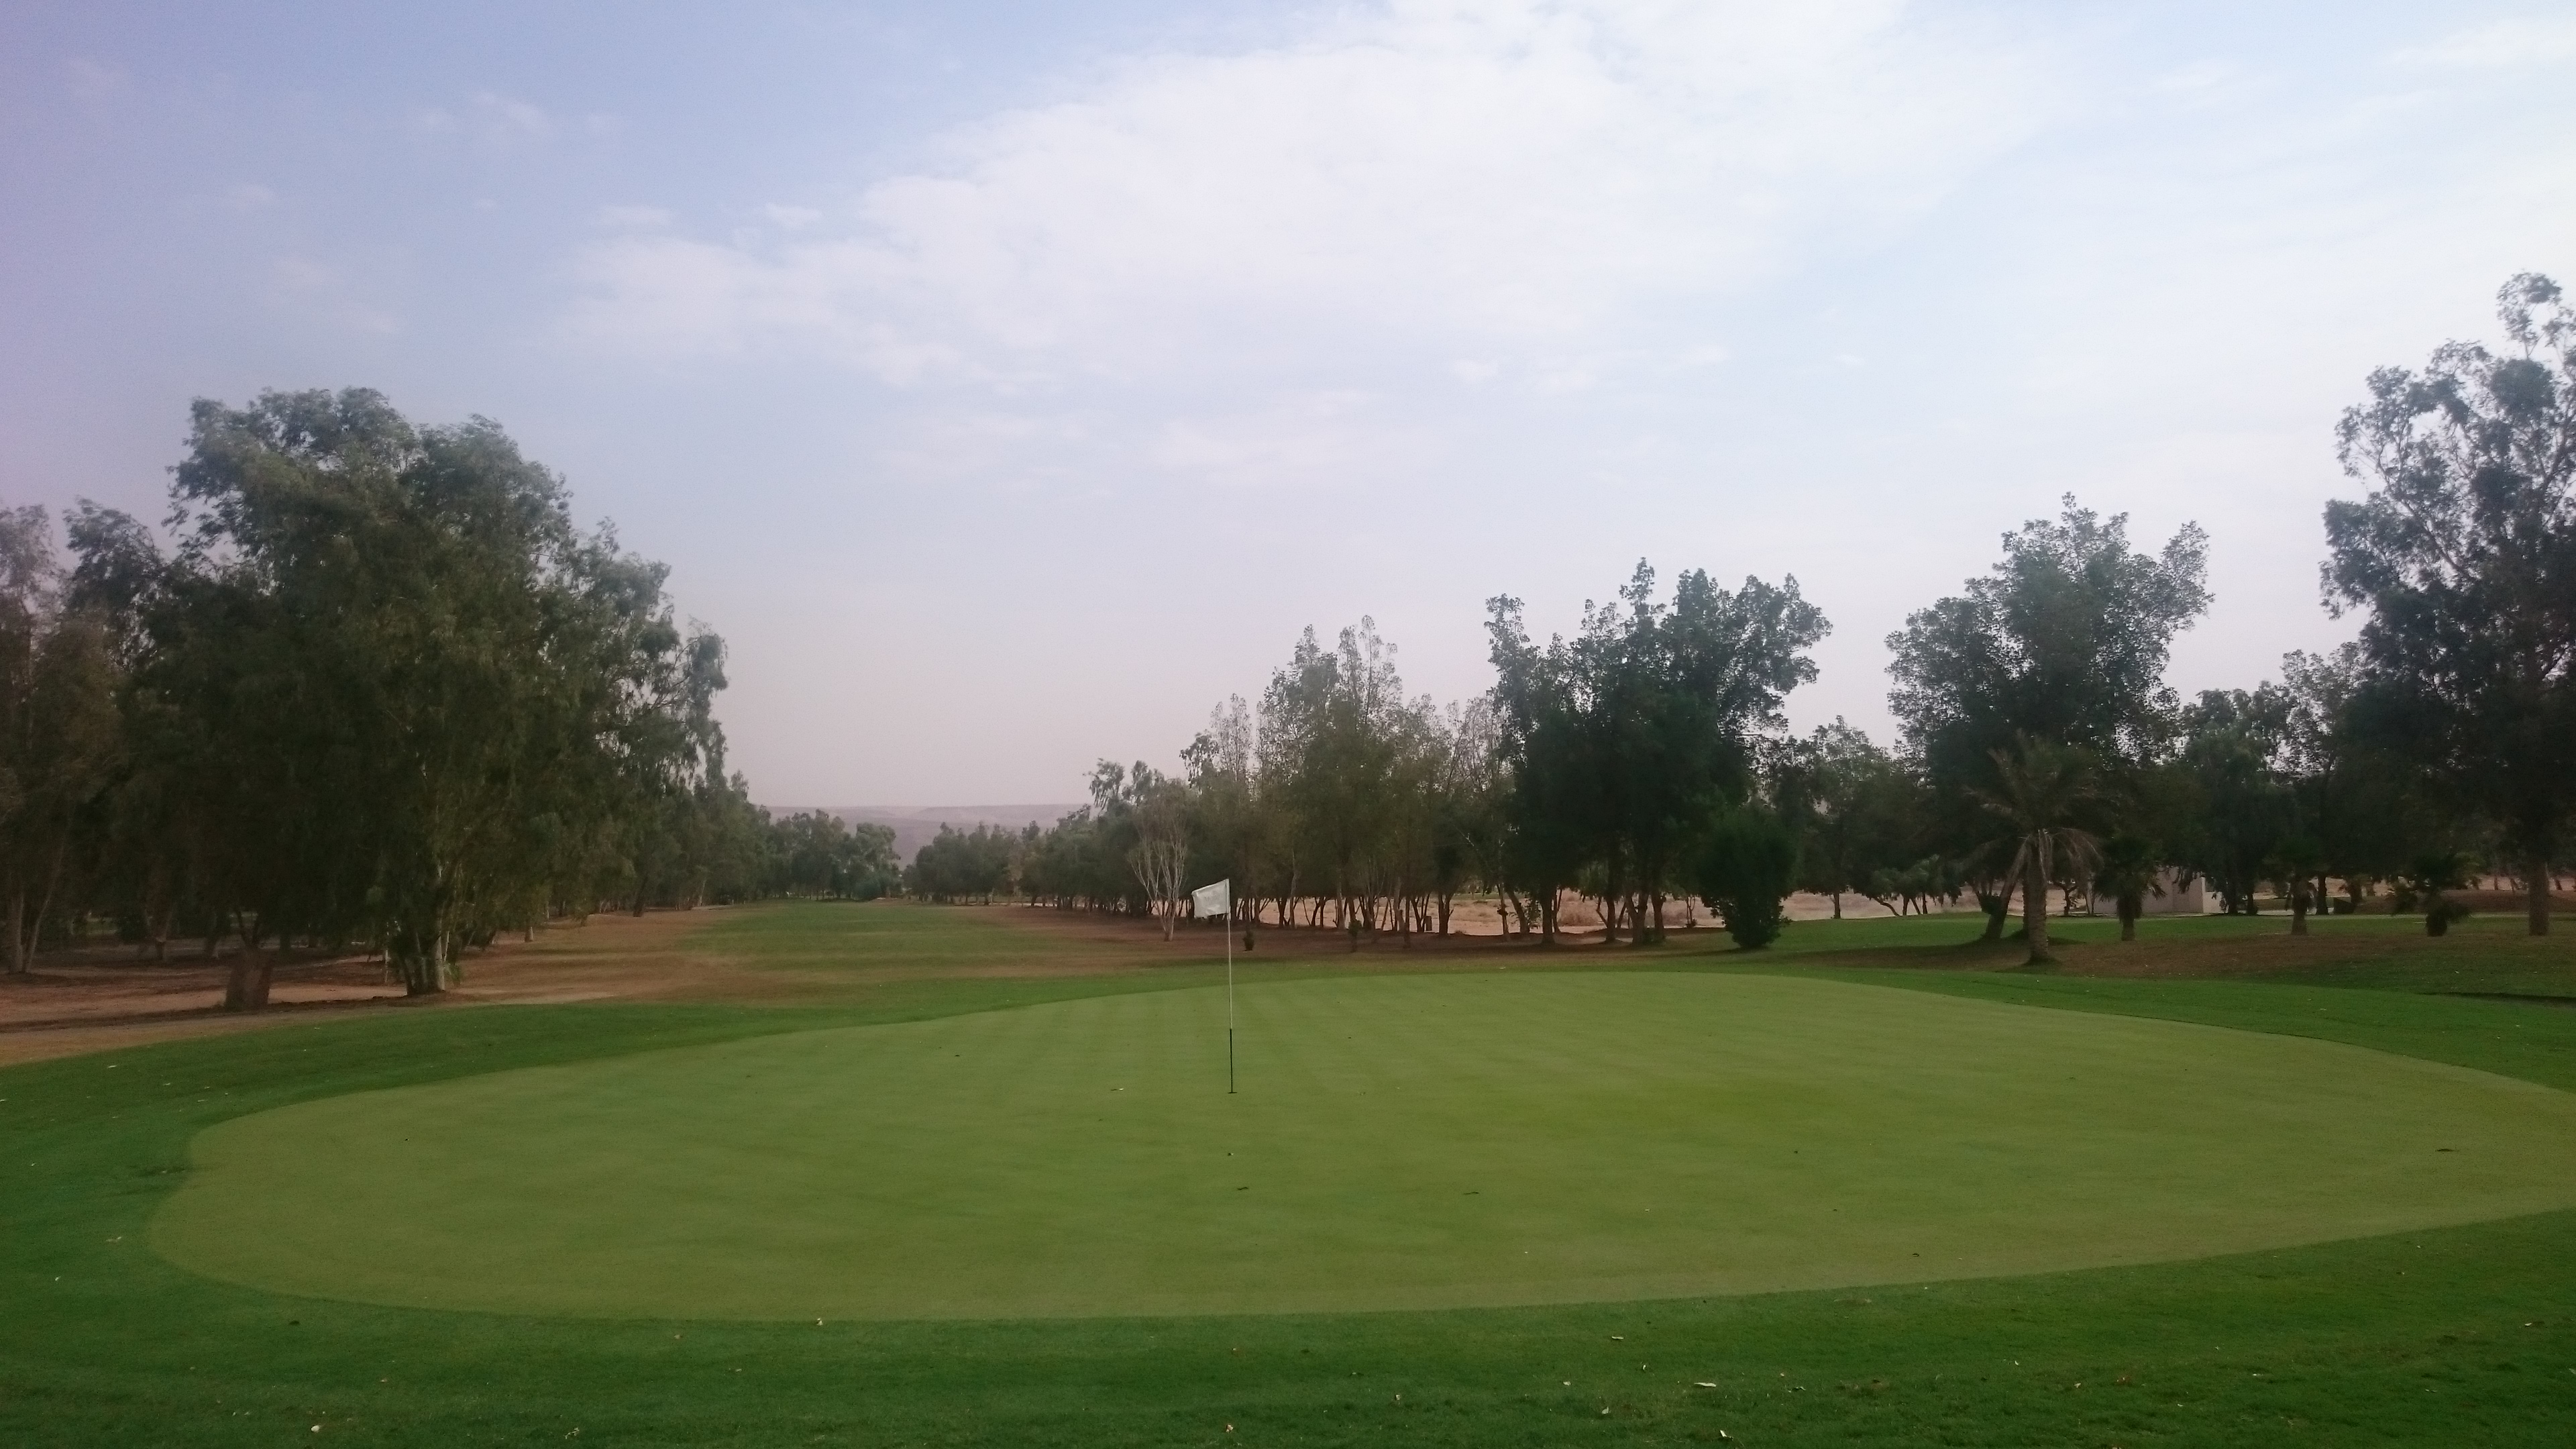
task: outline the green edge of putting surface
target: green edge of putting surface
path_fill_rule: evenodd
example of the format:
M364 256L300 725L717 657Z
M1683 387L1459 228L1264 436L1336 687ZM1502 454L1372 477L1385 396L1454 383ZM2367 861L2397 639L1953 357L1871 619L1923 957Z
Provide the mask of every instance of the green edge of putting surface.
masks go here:
M1243 1092L1224 1092L1223 992L1186 990L1096 998L905 1024L819 1030L338 1097L226 1121L195 1140L196 1171L152 1221L153 1247L200 1274L276 1291L394 1305L549 1314L759 1319L1008 1317L1422 1309L1692 1296L2007 1274L2179 1259L2491 1219L2576 1205L2576 1096L2479 1072L2330 1043L1771 976L1535 974L1291 981L1238 994Z

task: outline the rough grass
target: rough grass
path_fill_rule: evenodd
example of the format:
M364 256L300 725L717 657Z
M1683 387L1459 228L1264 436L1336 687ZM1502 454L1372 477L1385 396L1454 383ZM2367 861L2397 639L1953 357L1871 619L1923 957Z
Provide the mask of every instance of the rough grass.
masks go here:
M391 1015L0 1070L0 1441L33 1444L533 1444L1593 1444L1727 1442L1758 1444L2565 1444L2576 1431L2576 1214L2568 1213L2176 1264L1939 1284L1594 1306L1235 1318L791 1324L576 1320L358 1306L231 1287L174 1268L141 1245L144 1225L185 1175L189 1140L202 1128L272 1106L516 1068L1151 986L1153 977L961 982L951 994L842 1010L542 1006ZM1893 971L1893 984L2183 1020L2359 1043L2568 1086L2576 1079L2576 1011L2260 984Z

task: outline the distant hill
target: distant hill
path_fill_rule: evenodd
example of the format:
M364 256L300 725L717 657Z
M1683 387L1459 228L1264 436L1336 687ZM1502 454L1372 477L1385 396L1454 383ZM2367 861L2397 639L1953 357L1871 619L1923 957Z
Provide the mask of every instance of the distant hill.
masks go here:
M894 850L899 859L908 863L921 846L933 839L943 824L969 831L981 824L990 824L1016 831L1030 823L1049 825L1081 806L1077 804L999 805L910 807L894 806L765 806L776 817L820 810L852 826L864 822L886 825L895 831Z

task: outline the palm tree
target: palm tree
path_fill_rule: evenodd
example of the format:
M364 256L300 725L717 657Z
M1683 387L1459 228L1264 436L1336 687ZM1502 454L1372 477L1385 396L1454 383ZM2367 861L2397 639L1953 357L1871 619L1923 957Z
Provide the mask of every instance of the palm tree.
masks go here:
M2099 862L2094 881L2094 890L2115 900L2122 941L2134 941L2146 894L2163 894L2156 848L2152 842L2131 835L2115 835L2101 843Z
M2018 755L2002 750L1989 752L1996 766L1998 789L1970 791L1989 810L2009 822L2015 852L2006 877L2020 877L2030 964L2053 964L2047 934L2047 894L2050 881L2062 873L2080 880L2101 858L2098 838L2073 823L2099 794L2095 762L2085 750L2022 738Z
M2313 838L2303 835L2293 835L2278 845L2267 862L2292 909L2291 935L2308 935L2307 916L2312 904L2311 884L2323 865L2323 850Z

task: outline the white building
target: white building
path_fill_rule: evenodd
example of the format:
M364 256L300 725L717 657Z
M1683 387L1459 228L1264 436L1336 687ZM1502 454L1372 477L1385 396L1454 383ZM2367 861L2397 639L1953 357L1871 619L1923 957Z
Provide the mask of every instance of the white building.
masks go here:
M2177 884L2178 872L2168 869L2160 874L2157 884L2160 890L2150 890L2142 899L2142 916L2209 914L2209 904L2200 878L2195 874L2187 885ZM2097 893L2090 902L2089 914L2098 917L2117 917L2117 903L2115 897Z

